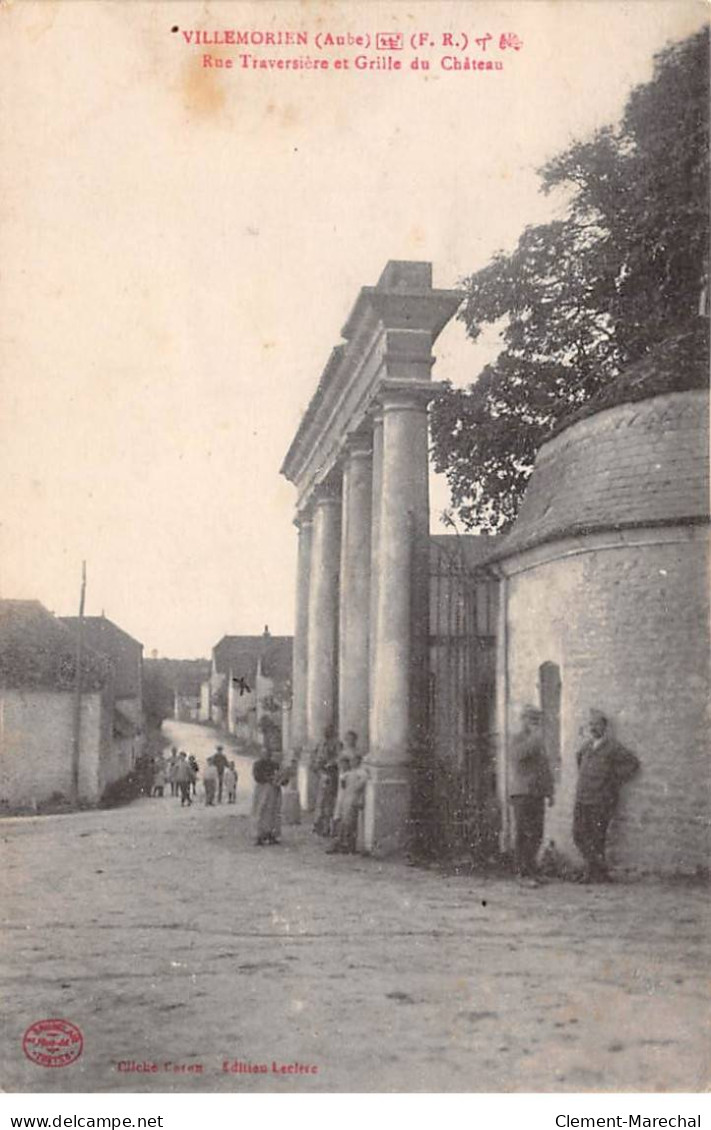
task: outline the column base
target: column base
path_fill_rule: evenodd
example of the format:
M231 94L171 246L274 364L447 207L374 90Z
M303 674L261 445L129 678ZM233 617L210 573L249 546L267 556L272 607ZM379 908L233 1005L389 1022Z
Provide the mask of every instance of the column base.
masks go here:
M363 835L365 851L378 857L404 852L408 847L410 806L410 767L407 763L387 764L370 763L366 760L370 775L366 790Z
M301 823L301 806L297 783L294 779L283 791L282 796L282 818L284 823L290 825L296 825Z
M304 812L312 812L315 806L318 787L318 774L308 765L300 764L298 768L297 780L298 784L298 794L301 810Z

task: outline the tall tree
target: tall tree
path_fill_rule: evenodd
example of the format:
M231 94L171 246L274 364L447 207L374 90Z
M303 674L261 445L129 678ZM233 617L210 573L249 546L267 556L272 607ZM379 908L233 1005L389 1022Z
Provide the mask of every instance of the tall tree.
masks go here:
M657 54L652 81L632 91L619 126L604 128L588 141L576 143L541 169L542 191L567 190L567 218L525 230L512 254L498 253L487 267L464 280L465 299L459 315L475 342L485 326L504 321L502 352L466 390L446 386L431 407L434 465L448 476L455 510L465 526L503 530L513 521L537 451L562 417L587 402L628 365L671 336L684 331L698 314L699 298L708 268L709 222L708 208L709 50L707 29Z

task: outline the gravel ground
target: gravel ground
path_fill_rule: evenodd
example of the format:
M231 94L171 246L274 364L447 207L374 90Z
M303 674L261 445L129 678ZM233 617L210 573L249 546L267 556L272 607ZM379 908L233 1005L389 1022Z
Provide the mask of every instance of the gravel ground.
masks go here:
M396 862L326 855L307 825L285 828L282 846L254 847L249 828L249 763L243 762L237 806L181 808L173 798L142 800L124 809L2 821L5 928L2 952L2 1086L5 1091L492 1091L702 1091L709 1082L708 897L701 886L655 882L593 887L556 883L531 891L504 879L446 876ZM63 1017L82 1028L84 1053L69 1067L47 1070L22 1054L23 1031L37 1019ZM215 742L213 733L172 723L172 737L202 761Z

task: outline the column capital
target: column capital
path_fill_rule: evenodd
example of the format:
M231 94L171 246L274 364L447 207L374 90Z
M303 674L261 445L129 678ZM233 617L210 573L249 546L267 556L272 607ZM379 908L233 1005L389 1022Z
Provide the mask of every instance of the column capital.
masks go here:
M394 409L415 410L421 411L426 409L429 402L435 397L442 386L440 382L388 378L381 383L377 396L379 402L384 413Z
M300 532L303 529L311 526L313 521L313 510L311 504L308 504L300 510L298 510L293 520L293 524Z
M318 484L314 488L312 493L313 507L319 507L333 505L340 505L341 501L341 481L340 477L329 476L329 478Z
M358 430L350 432L346 437L343 444L343 453L348 457L352 458L372 456L372 429L359 428Z

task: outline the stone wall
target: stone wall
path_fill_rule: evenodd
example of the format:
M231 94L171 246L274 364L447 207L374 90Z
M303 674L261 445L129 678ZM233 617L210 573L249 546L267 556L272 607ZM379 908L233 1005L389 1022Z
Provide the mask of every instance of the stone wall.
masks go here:
M69 800L71 792L72 740L73 728L73 696L70 692L5 690L0 690L0 802L13 807L29 806L49 800L53 793L60 793ZM83 694L82 703L79 790L81 800L97 802L105 785L114 775L114 762L108 726L110 714L103 706L101 693Z

